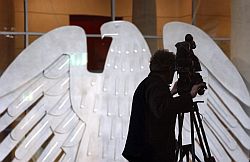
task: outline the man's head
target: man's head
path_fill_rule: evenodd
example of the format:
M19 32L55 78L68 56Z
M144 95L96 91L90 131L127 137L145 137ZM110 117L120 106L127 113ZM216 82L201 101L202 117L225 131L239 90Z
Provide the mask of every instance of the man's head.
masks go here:
M150 70L151 72L155 72L163 74L166 78L169 84L173 83L172 82L174 72L175 62L175 55L171 52L165 49L158 49L151 58L150 63Z

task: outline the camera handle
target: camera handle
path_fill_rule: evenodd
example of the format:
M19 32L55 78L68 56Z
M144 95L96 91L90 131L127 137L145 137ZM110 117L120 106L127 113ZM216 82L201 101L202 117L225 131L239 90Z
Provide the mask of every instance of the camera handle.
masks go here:
M194 133L194 127L195 127L198 137L201 148L205 162L215 162L215 159L211 154L207 140L204 128L203 127L202 120L200 116L198 107L197 103L202 103L205 101L195 101L197 102L193 102L193 110L189 112L190 114L191 137L191 144L186 145L182 145L182 131L184 116L185 113L179 113L178 116L178 126L179 132L178 137L177 146L175 154L175 161L177 162L178 158L179 154L180 155L179 162L182 162L184 157L186 156L186 161L188 162L189 160L189 153L191 153L192 157L192 162L195 162L195 158L198 162L202 162L201 161L196 155L195 152ZM198 123L197 121L198 118Z

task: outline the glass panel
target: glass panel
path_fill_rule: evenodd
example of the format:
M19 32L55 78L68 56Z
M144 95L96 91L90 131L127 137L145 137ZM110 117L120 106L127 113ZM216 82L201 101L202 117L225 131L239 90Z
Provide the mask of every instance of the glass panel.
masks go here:
M17 2L20 0L0 0L0 31L4 31L8 32L13 31L23 31L23 11L19 10L18 7L21 7L17 5ZM16 20L21 19L22 19L22 22Z
M15 12L14 16L15 30L15 31L19 32L23 32L24 30L24 0L10 0L13 1L14 7L14 14Z
M39 38L40 37L42 36L40 35L30 35L29 38L29 44L33 44L31 43L33 42Z
M14 58L13 59L20 54L25 47L25 40L24 42L25 37L21 35L18 35L14 36L15 43L14 46Z
M153 53L154 52L158 49L163 49L164 47L163 42L163 38L156 38L158 39L154 39L157 43L157 49L154 49Z
M72 15L85 15L106 16L110 16L111 14L111 1L109 0L76 0L72 1L66 0L44 0L42 1L29 1L29 31L34 32L47 32L57 27L62 26L68 25L70 24L69 19L70 21L69 16Z
M172 21L180 21L190 23L192 22L192 0L180 0L176 1L168 0L150 0L146 1L138 0L130 0L126 1L116 1L116 16L120 17L124 20L131 21L131 23L133 18L133 22L139 29L144 35L155 35L162 36L162 30L165 23ZM149 26L155 24L151 22L156 22L155 27ZM155 32L151 30L156 30L156 32ZM148 4L143 4L146 3Z
M118 17L123 20L132 22L132 8L133 4L132 0L121 1L117 0L116 0L115 5L115 16Z
M2 73L7 67L15 58L23 49L24 45L24 36L5 35L4 35L0 35L0 58L1 56L0 63L0 74L2 74Z
M229 0L219 0L221 1L215 0L206 0L202 1L197 1L197 8L196 21L196 25L202 29L211 36L216 38L221 37L230 37L231 25L231 1Z
M231 54L230 47L230 42L232 41L228 40L217 40L215 41L217 44L222 50L225 54L227 56L228 56L229 59Z
M215 0L207 0L203 1L196 1L196 22L195 20L196 25L204 31L209 35L214 38L217 44L228 57L230 57L230 40L219 40L217 39L223 38L230 39L231 35L231 1L227 0L223 0L219 1Z
M158 49L162 49L163 47L163 39L161 38L147 38L145 39L148 45L152 55L153 53L154 55L154 52Z
M189 23L191 24L192 22L192 0L180 0L176 1L168 0L156 0L156 5L157 11L156 9L157 15L157 34L158 36L162 36L163 26L167 23L173 21L179 21Z

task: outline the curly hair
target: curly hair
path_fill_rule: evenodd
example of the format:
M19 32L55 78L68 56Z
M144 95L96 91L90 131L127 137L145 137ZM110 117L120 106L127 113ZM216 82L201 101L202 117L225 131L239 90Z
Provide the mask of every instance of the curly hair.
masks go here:
M172 67L174 67L175 63L175 54L172 52L170 52L166 49L161 49L157 50L154 54L155 55L152 55L150 62L150 71L160 72L162 71L166 71L170 69Z

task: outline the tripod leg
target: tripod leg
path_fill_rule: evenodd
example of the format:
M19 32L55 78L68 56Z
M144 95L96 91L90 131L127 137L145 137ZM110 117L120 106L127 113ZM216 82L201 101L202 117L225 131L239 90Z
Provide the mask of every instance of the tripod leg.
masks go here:
M194 115L194 123L198 137L201 148L204 158L207 157L206 150L205 150L202 138L200 130L196 119ZM198 114L196 113L196 115L200 115Z
M178 130L179 132L178 137L177 146L175 154L175 161L177 162L179 153L179 151L181 155L181 153L182 141L182 130L184 117L184 113L179 113L178 116ZM180 158L181 156L180 154Z
M186 162L190 161L189 160L189 153L187 151L186 156Z
M187 162L189 161L189 154L191 151L191 144L187 144L189 145L183 145L181 149L180 150L180 157L179 162L183 162L183 159L185 155L186 157Z
M191 132L191 143L192 143L191 147L192 161L193 162L195 162L195 154L194 139L194 124L193 126L194 120L193 122L194 118L194 112L192 112L194 111L190 112L190 118Z
M199 138L202 150L204 156L204 160L208 162L208 161L211 162L215 162L215 158L211 156L211 154L208 143L205 132L202 122L202 120L200 116L198 106L196 101L194 104L194 110L195 110L199 125L199 128L196 120L195 118L195 123L194 121L196 127L198 136ZM205 143L207 154L206 154L203 142L202 141L201 135L200 132L201 131L204 143Z
M203 162L198 158L195 154L195 159L199 162Z
M209 159L211 156L211 154L208 143L205 132L202 122L201 117L199 115L198 109L196 113L200 128L200 130L201 130L204 141L208 155Z

